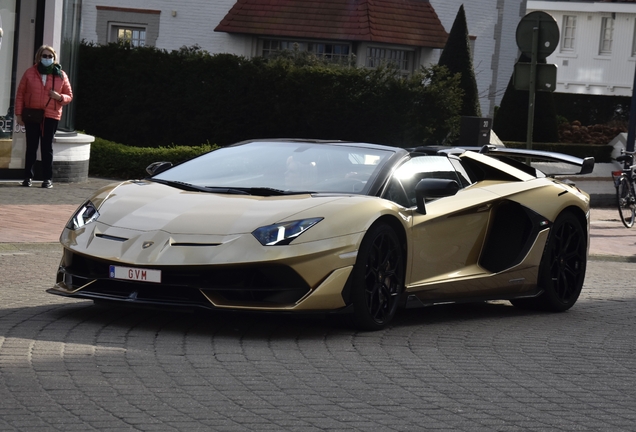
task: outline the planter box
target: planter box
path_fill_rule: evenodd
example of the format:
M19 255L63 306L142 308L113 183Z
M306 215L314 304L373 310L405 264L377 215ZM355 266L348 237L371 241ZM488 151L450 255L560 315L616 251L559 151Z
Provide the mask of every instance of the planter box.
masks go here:
M73 132L71 133L57 132L54 139L53 146L53 180L57 182L83 182L87 181L88 177L90 153L90 145L96 139L92 136Z

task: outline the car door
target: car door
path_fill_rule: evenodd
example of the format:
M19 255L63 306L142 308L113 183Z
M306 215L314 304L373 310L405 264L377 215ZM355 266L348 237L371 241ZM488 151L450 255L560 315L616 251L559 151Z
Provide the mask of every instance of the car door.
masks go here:
M477 264L488 229L492 206L500 197L485 189L469 187L471 182L466 172L462 170L460 162L448 156L420 156L411 158L394 172L386 196L411 210L412 222L409 237L406 283L407 291L420 292L425 297L429 291L432 297L452 298L465 295L475 289L474 284L455 284L449 282L461 280L471 280L488 273ZM415 185L424 178L434 178L456 180L460 188L456 195L432 200L426 202L426 214L421 214L416 210Z

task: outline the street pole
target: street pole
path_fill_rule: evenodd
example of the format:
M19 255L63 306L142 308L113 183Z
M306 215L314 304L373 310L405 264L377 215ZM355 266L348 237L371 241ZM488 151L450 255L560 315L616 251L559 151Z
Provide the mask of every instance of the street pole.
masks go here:
M534 117L535 96L536 86L536 75L538 51L538 44L539 28L534 26L532 36L532 51L530 68L529 89L528 115L527 130L527 140L526 144L528 150L532 148Z
M626 151L633 152L635 147L635 143L636 121L636 99L635 95L636 89L636 68L635 68L633 85L629 117L628 132L626 146ZM629 169L630 163L627 159L624 164L625 169Z

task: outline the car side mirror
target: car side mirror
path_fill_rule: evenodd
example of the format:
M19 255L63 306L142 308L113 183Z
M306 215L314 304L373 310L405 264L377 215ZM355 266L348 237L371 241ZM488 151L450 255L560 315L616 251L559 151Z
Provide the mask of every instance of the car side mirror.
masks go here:
M152 163L146 168L146 172L151 176L153 176L165 171L172 167L174 165L170 162L163 161L161 162L156 162Z
M454 195L458 192L459 188L458 182L454 180L430 178L426 178L419 181L415 188L417 207L418 212L424 215L426 214L425 199L428 198L440 198Z

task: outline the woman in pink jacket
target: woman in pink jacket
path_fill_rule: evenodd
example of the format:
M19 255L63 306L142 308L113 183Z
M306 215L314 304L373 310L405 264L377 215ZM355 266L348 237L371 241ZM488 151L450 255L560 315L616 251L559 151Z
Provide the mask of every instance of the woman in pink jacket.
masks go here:
M25 71L17 90L15 110L17 123L26 129L26 150L24 179L22 186L31 187L34 174L34 168L38 147L41 144L43 188L52 188L53 152L52 143L62 112L62 107L70 103L73 98L72 90L67 76L57 61L57 54L52 47L44 45L38 49L35 58L35 64ZM32 122L23 117L24 108L44 109L44 117L41 122Z

